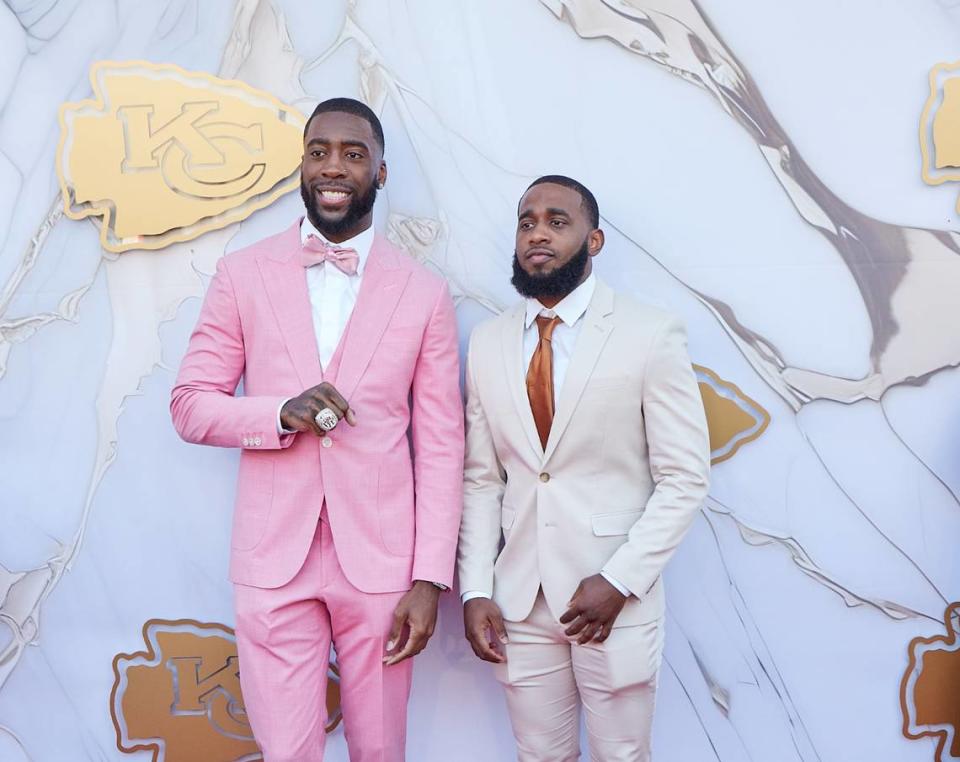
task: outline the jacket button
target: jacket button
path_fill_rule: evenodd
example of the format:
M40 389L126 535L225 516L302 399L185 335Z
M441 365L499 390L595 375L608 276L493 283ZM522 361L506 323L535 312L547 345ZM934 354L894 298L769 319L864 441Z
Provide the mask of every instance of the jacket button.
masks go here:
M539 480L544 483L545 483L549 482L551 478L549 473L544 472L539 475Z

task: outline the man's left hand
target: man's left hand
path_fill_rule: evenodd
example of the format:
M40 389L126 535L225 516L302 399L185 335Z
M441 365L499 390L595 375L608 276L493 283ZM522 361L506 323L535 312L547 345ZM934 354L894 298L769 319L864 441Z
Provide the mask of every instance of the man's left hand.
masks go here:
M396 664L421 652L434 632L437 616L437 608L440 589L430 582L417 580L409 592L403 596L395 609L385 655L382 661L388 666ZM401 635L406 631L406 639L404 643L400 643Z
M593 641L601 643L609 636L615 621L627 599L600 574L582 579L568 605L568 609L560 618L561 623L570 625L565 631L566 636L579 636L576 641L581 645Z

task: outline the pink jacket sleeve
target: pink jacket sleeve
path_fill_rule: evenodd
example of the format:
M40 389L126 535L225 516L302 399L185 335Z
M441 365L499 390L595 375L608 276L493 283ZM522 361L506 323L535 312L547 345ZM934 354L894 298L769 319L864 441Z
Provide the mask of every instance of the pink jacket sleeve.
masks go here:
M414 454L416 533L412 578L440 583L451 587L462 508L462 492L464 441L463 407L460 386L458 339L454 308L447 286L443 283L424 335L412 385L412 435Z
M234 396L245 367L244 340L239 310L228 266L222 257L209 287L171 394L171 415L178 434L187 442L224 447L245 447L253 449L276 449L288 447L294 439L293 435L280 436L277 430L277 412L286 398L279 396Z

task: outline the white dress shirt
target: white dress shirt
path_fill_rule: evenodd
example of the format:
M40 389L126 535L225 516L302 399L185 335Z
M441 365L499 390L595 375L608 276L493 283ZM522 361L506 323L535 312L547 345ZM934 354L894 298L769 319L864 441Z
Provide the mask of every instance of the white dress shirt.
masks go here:
M357 300L365 267L374 239L374 231L372 225L354 237L335 245L341 248L350 248L356 251L359 258L356 275L347 275L329 261L306 268L306 278L320 363L325 369L332 359ZM313 235L327 242L305 216L301 225L301 240L304 244L309 236Z
M583 323L582 319L593 297L596 284L596 277L591 273L584 281L552 308L544 307L537 299L531 298L526 299L525 329L523 336L523 350L524 368L528 368L539 341L539 331L535 322L538 315L550 318L559 317L560 321L555 327L551 337L554 402L556 407L573 351ZM600 574L624 596L630 596L629 590L602 570ZM489 596L476 591L465 591L461 596L463 603L473 598Z
M357 274L347 275L329 261L306 268L306 279L320 364L325 368L331 361L357 300L365 267L374 239L374 230L371 226L354 237L336 245L342 248L353 248L358 254ZM305 243L309 235L313 235L321 240L326 241L305 216L301 224L301 242ZM279 413L289 399L282 402L277 415L277 429L280 434L294 433L282 427Z

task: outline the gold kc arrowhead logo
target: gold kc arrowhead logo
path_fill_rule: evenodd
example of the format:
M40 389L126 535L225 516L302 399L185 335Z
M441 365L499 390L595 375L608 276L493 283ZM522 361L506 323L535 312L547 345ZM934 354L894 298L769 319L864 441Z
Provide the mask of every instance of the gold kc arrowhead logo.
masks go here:
M262 759L247 717L241 689L239 662L234 630L220 623L206 623L188 619L174 620L150 619L143 625L144 651L117 654L113 661L114 682L110 698L110 709L119 751L146 759L140 752L152 752L152 762L251 762ZM329 664L326 702L328 718L327 732L334 730L341 721L339 672L335 664Z
M304 116L268 94L240 82L223 80L201 72L188 72L174 65L103 61L92 65L91 76L95 99L65 104L60 109L61 136L57 164L66 213L71 218L98 217L103 247L116 253L131 249L157 249L239 221L298 186Z
M908 644L909 663L901 681L900 699L903 716L903 733L906 738L913 739L932 737L937 739L937 747L933 759L937 762L947 762L960 759L960 694L960 602L953 602L947 608L944 615L945 634L926 638L917 636Z
M960 181L960 62L950 64L943 63L935 65L929 75L929 91L920 120L921 176L926 184L933 185ZM960 212L960 199L956 207Z

